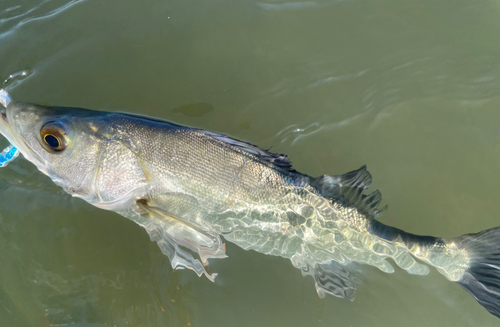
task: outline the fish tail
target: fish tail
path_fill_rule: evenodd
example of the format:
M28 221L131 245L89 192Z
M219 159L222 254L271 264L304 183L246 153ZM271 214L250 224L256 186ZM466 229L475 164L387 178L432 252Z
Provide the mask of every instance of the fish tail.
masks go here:
M464 235L453 239L457 246L466 250L469 258L468 267L463 275L457 282L457 283L475 298L478 303L495 316L500 317L500 226L477 233Z
M476 301L492 314L500 318L500 227L489 229L478 233L465 235L450 239L415 235L393 227L382 224L376 219L381 210L377 209L381 199L380 193L376 191L368 195L364 195L364 191L371 185L371 176L364 166L359 169L340 176L333 176L325 175L314 179L312 183L321 194L327 198L339 199L350 206L356 208L368 217L367 230L371 235L394 244L402 245L414 257L434 267L450 281L456 282L476 299ZM402 268L413 274L424 275L428 273L428 267L417 263L404 255L391 255L384 253L382 254L390 257ZM327 269L319 269L321 278L315 277L316 285L333 294L326 286L333 285L334 277L345 276L345 272L341 274L332 274L331 267ZM382 265L376 265L380 269L391 272Z
M392 227L384 225L377 221L372 221L370 232L386 240L402 242L414 256L431 265L450 280L456 282L470 294L481 305L492 314L500 318L500 227L493 228L476 233L463 235L449 240L434 237L414 235Z

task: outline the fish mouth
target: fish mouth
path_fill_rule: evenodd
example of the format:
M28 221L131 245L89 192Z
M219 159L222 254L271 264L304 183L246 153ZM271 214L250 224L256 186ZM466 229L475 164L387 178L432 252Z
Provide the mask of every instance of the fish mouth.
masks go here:
M8 93L8 92L3 89L0 88L0 104L2 104L5 109L6 109L9 104L12 100L12 99Z
M2 104L3 108L0 108L0 112L1 116L4 121L4 122L8 124L7 115L7 107L12 100L10 96L5 90L1 89L0 90L0 104Z
M13 111L15 111L15 104L10 96L5 90L0 88L0 117L1 115L0 124L0 134L4 136L10 143L12 145L17 148L24 157L33 163L43 172L48 175L47 161L29 145L24 138L17 131L15 119L13 116Z
M11 135L12 133L11 124L10 126L7 113L7 109L9 105L12 101L12 99L8 93L4 89L0 89L0 104L3 106L0 106L0 115L2 119L0 121L0 133L5 137L12 143L12 139L13 135Z
M1 117L3 120L7 125L9 124L8 121L5 107L3 110L1 108L0 111L1 109L0 113Z

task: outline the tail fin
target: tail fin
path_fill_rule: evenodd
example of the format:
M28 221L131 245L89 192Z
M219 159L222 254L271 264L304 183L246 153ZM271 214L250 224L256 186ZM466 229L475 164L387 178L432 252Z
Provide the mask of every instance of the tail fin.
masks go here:
M500 318L500 227L499 227L472 234L464 235L454 240L467 250L470 259L468 268L458 283L468 292L485 308L492 314Z

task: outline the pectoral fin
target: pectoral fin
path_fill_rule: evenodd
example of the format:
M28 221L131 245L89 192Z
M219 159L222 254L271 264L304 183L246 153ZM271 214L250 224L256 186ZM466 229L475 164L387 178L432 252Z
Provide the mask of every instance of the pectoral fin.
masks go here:
M137 204L143 213L143 217L149 218L141 223L150 236L151 240L157 242L162 252L169 257L173 268L185 267L194 271L200 276L204 273L212 282L217 275L211 273L207 259L212 258L226 258L225 247L218 234L204 229L197 224L157 207L150 206L144 201L138 201ZM199 255L200 260L194 258L191 253L182 248L185 248Z

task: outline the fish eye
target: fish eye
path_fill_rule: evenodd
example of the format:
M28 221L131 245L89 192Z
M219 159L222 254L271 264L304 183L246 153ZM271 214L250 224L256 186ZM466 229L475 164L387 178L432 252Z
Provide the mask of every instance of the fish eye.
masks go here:
M58 124L54 122L50 122L43 125L41 129L41 137L43 142L44 148L51 152L56 152L54 153L60 152L66 149L67 145L67 134L63 127Z

